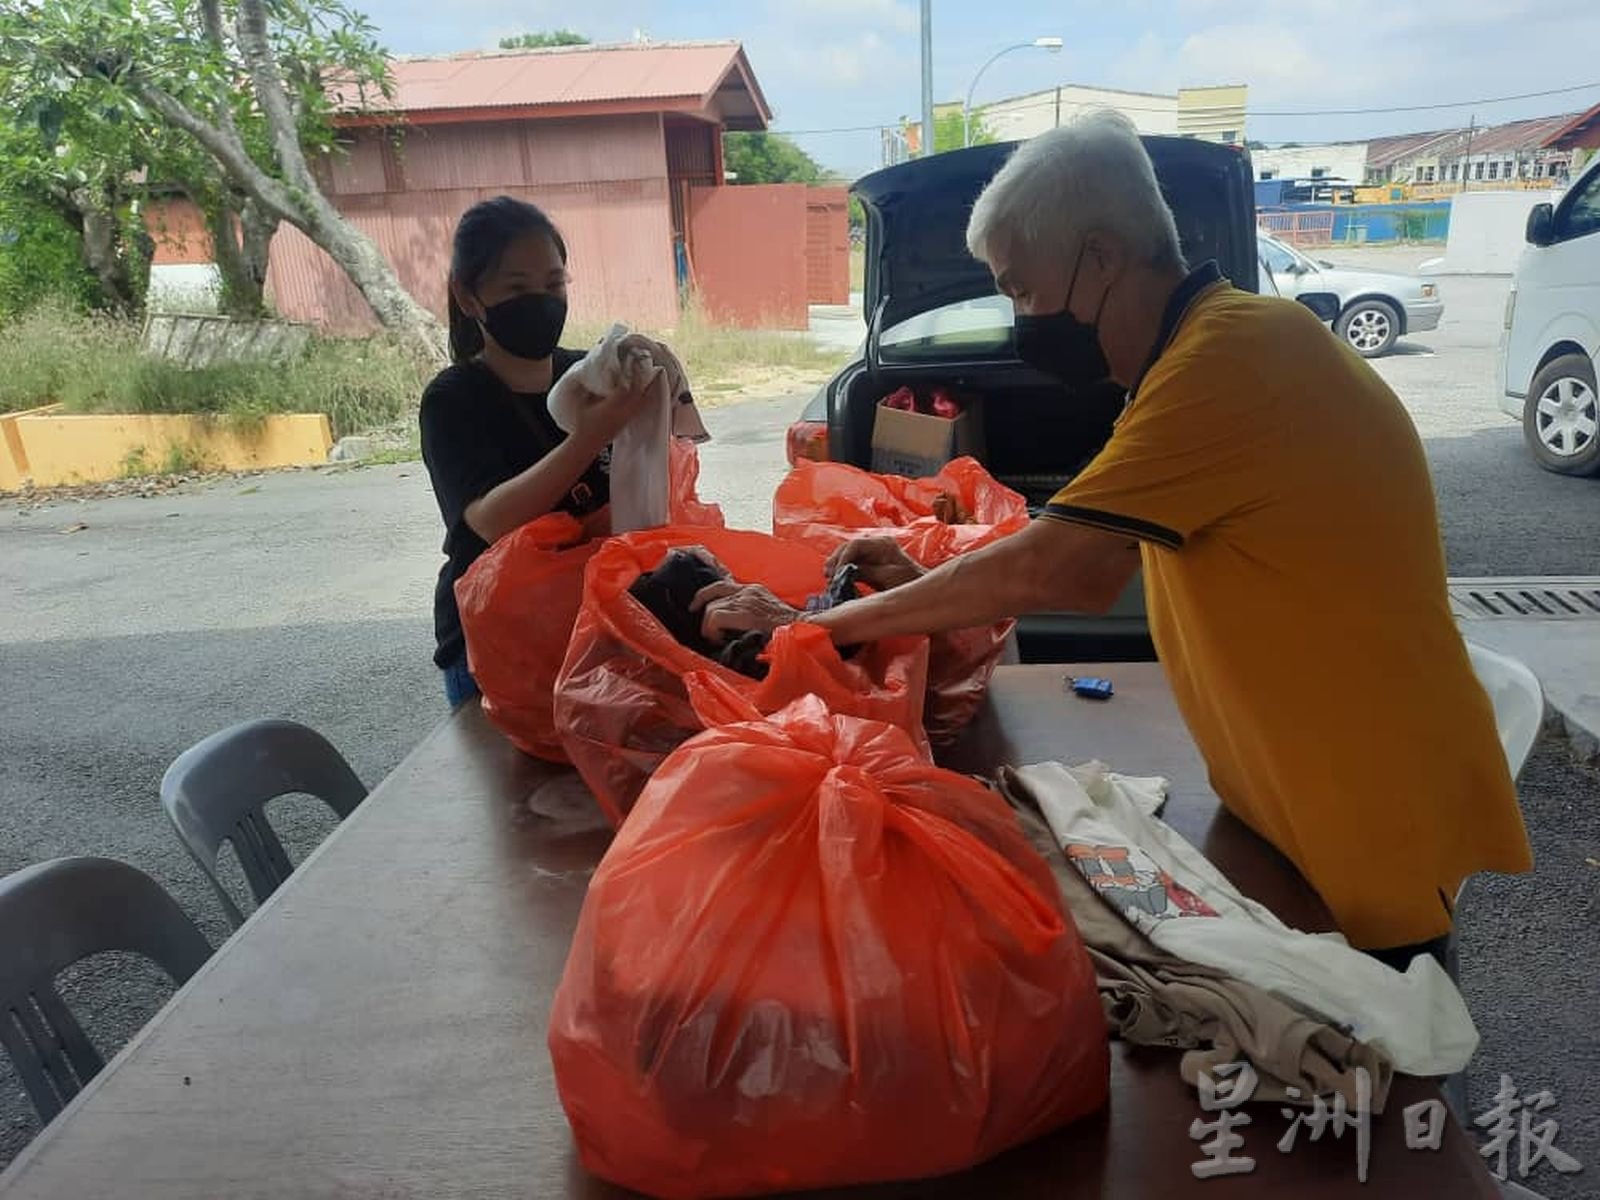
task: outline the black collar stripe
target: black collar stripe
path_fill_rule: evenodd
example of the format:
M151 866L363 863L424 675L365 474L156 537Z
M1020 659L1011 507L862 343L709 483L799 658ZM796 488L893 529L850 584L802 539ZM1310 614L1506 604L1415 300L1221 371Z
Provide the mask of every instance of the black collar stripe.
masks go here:
M1189 308L1202 292L1224 278L1216 261L1209 260L1190 272L1171 294L1164 310L1156 339L1150 356L1129 395L1136 394L1140 384L1170 344Z

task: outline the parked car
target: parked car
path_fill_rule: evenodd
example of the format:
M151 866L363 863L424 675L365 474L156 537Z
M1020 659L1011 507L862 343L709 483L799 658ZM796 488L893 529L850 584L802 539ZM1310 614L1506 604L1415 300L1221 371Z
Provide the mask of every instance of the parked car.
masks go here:
M1410 275L1342 267L1325 261L1311 259L1298 250L1263 232L1259 234L1262 255L1280 295L1301 300L1333 324L1336 333L1367 359L1387 354L1402 335L1436 329L1442 316L1443 306L1436 283Z
M1597 409L1597 365L1600 361L1600 162L1598 158L1557 204L1543 203L1532 208L1525 227L1528 245L1518 262L1507 304L1501 360L1501 409L1521 421L1527 443L1538 464L1554 472L1573 475L1600 475L1600 413Z
M982 396L980 415L986 468L1038 510L1102 448L1123 405L1124 391L1111 383L1072 395L1060 382L1025 365L1014 355L1012 302L997 292L987 265L969 255L964 230L974 200L1016 146L995 144L918 159L868 175L853 187L867 215L865 309L869 329L862 353L826 383L788 432L788 457L843 461L869 468L873 426L879 400L903 385ZM1144 141L1177 224L1184 253L1192 263L1214 258L1237 287L1256 292L1259 268L1249 159L1236 148L1189 139L1148 136ZM1128 661L1154 658L1143 608L1142 583L1137 579L1109 615L1034 614L1019 622L1021 653L1029 661Z

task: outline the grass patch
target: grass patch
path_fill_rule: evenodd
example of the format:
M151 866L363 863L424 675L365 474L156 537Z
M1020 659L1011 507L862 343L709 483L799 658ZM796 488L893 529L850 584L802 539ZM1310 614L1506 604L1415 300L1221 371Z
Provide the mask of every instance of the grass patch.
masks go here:
M56 300L0 325L0 413L60 402L72 413L213 414L244 430L277 413L320 412L330 416L335 437L390 427L414 412L433 371L397 342L383 336L360 339L314 338L302 354L288 361L228 363L192 369L142 353L138 323L83 312ZM648 331L673 347L683 361L696 390L708 398L758 390L769 381L779 391L822 381L844 364L850 354L822 349L804 334L726 328L713 323L697 304L690 304L672 329ZM142 450L122 465L125 475L182 474L204 469L192 447L156 452ZM573 324L562 343L576 348L592 344L604 329Z
M125 479L134 479L147 477L154 473L154 468L145 447L141 445L129 450L123 457L120 464L120 476Z
M404 349L386 338L313 340L302 355L285 362L224 363L194 370L141 353L136 323L81 313L57 302L41 306L0 329L0 412L16 411L58 401L73 412L217 414L247 429L275 413L320 412L328 413L337 436L387 425L415 407L430 374ZM192 448L179 448L164 461L145 464L178 473L197 468Z
M865 275L865 253L864 246L852 244L849 251L849 287L852 292L864 291Z
M848 361L851 353L823 348L803 333L773 330L750 330L720 326L711 320L697 301L688 302L674 328L642 331L668 344L682 361L696 394L715 394L742 390L765 374L797 374L824 380ZM576 347L590 346L602 336L607 326L574 325L563 339L565 345Z

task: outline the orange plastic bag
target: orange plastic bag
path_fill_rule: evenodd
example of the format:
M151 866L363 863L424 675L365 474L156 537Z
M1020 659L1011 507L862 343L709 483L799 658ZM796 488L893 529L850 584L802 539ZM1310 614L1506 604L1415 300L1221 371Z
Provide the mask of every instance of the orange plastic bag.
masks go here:
M936 476L920 479L868 472L843 463L800 461L779 485L774 497L774 535L803 542L827 556L847 541L871 531L893 535L907 553L929 568L1024 528L1029 520L1025 498L996 481L974 458L964 456L947 464ZM947 524L934 515L942 496L956 499L968 520L960 524Z
M875 534L892 536L916 562L930 569L1024 528L1029 520L1025 497L999 483L972 457L951 461L937 476L921 479L871 473L845 464L801 461L780 484L774 498L774 533L799 541L827 555L854 538ZM1004 621L994 625L944 633L931 638L929 685L925 716L928 736L934 745L949 744L968 725L980 707L994 669L1002 657L1016 622ZM934 513L949 498L958 503L967 521L949 525Z
M557 763L569 762L555 729L553 691L582 598L584 568L603 543L585 540L581 523L566 513L550 513L501 538L485 552L456 584L456 596L466 642L469 668L482 694L482 709L492 722L523 752ZM698 455L691 441L673 438L671 461L671 505L675 523L719 527L723 524L721 509L697 499Z
M1101 1108L1108 1094L1108 1036L1091 964L1046 864L1028 845L1004 803L979 783L928 764L902 729L833 713L809 697L764 720L716 728L689 741L660 767L593 877L554 1004L548 1038L557 1085L585 1167L606 1180L664 1198L719 1197L924 1177L963 1169Z
M562 745L613 824L620 826L652 772L669 753L706 726L690 704L683 677L694 671L707 671L763 713L772 712L803 695L818 694L833 711L895 723L920 737L929 658L926 638L889 639L863 648L852 660L843 660L822 629L803 623L776 630L765 656L771 667L765 680L752 680L681 645L628 591L639 576L656 568L673 548L703 544L742 582L760 583L796 607L825 585L823 555L758 532L670 527L611 538L587 567L583 601L556 687L555 718Z
M493 544L456 583L456 596L466 642L469 668L481 692L483 713L523 752L554 762L568 762L554 727L553 683L560 668L582 596L583 569L602 543L584 540L581 522L566 513L551 513L525 525Z

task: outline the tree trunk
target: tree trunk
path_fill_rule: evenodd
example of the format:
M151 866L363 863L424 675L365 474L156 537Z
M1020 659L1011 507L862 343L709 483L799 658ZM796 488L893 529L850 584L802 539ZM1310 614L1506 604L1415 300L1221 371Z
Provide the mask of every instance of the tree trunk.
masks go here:
M245 198L240 209L241 249L247 266L253 277L259 280L263 292L267 280L270 258L270 245L280 223L277 217L267 212L253 199Z
M293 108L272 50L263 0L239 0L235 26L236 42L251 79L252 90L271 131L274 157L282 173L281 179L262 169L251 157L225 109L221 122L206 120L149 80L133 80L133 91L169 123L193 137L215 160L229 182L255 202L263 214L295 225L340 265L385 327L410 343L426 358L441 363L447 355L447 338L440 321L411 297L374 243L334 208L321 191L303 154ZM221 20L215 0L202 1L202 11L210 31Z
M214 201L203 206L222 285L221 308L229 316L254 320L265 315L264 287L265 279L264 271L258 272L241 238L241 229L234 203L225 199Z
M414 344L427 358L442 363L448 356L446 332L435 316L416 302L402 284L374 242L348 221L318 191L302 197L306 210L286 217L340 265L363 296L383 326Z
M414 342L430 359L444 361L448 341L440 322L406 291L391 267L371 239L350 222L324 197L305 157L294 109L270 43L264 0L239 0L235 26L236 40L252 80L253 90L271 131L276 157L296 203L293 210L281 213L334 259L346 272L384 326Z
M123 239L121 224L114 207L101 203L89 188L81 187L71 190L70 199L81 220L81 238L84 261L99 283L105 305L112 310L126 314L136 313L142 305L134 279L132 256L137 252Z

